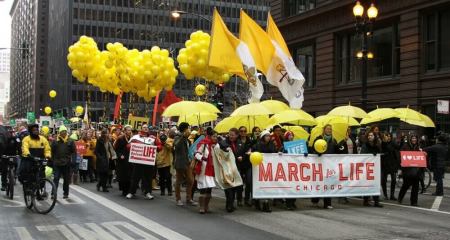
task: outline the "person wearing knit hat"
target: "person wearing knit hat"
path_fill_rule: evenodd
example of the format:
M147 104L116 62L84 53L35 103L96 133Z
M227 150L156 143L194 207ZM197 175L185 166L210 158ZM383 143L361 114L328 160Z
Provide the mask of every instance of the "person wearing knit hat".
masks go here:
M68 198L69 194L69 185L71 177L71 168L72 158L76 151L74 141L68 138L67 129L63 124L59 128L57 139L53 141L51 147L53 168L54 174L54 183L57 190L60 178L63 177L63 197L64 199Z
M294 139L294 133L291 131L286 131L284 135L284 140L287 141L293 141Z

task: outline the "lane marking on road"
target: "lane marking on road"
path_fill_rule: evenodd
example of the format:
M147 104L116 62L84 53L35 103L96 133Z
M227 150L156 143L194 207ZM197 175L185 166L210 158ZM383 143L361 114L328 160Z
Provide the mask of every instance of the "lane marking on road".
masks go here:
M19 239L24 240L33 240L32 236L31 235L27 230L25 227L17 227L13 228L15 229L19 237Z
M124 207L108 199L94 193L81 187L72 185L71 188L83 195L93 200L99 204L119 214L142 227L163 237L170 240L189 240L190 238L172 230L131 210Z
M433 210L439 210L439 208L443 198L442 196L437 196L434 201L431 208Z
M450 212L443 211L431 209L420 207L410 206L406 205L394 204L395 203L380 202L381 204L390 206L394 206L404 208L414 209L419 210L431 212L438 213L447 214L445 215L450 215ZM362 200L357 198L352 198L350 199L357 200Z

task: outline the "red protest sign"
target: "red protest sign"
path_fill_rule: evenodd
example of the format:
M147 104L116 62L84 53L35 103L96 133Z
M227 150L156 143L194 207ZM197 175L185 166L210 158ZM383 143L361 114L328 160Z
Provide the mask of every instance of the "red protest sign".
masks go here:
M425 152L419 151L402 151L400 152L401 156L401 166L404 167L427 167L427 162Z
M140 143L131 143L129 162L147 165L155 165L156 154L157 152L157 147L153 145L144 144Z
M82 155L86 154L87 150L86 145L82 142L75 142L76 150L79 155Z

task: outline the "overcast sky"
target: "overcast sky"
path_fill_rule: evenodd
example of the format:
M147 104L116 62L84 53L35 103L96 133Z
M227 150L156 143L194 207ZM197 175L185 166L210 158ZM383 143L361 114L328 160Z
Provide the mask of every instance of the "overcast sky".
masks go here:
M0 0L0 48L5 47L9 47L11 42L10 38L11 32L11 19L9 13L13 0Z

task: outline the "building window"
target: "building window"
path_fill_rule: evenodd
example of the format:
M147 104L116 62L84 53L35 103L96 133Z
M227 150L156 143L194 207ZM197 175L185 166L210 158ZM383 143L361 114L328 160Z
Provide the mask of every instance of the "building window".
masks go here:
M312 44L310 45L303 45L295 47L293 51L293 57L296 64L299 69L303 75L305 79L304 88L311 88L315 87L315 66L314 45Z
M375 30L372 35L368 40L368 50L373 53L374 58L368 61L368 70L367 75L369 79L377 79L381 78L392 77L400 73L400 52L398 31L396 25L391 26ZM361 36L357 36L354 34L344 34L337 37L336 50L337 76L336 78L339 84L344 84L362 81L361 80L361 64L360 60L356 58L356 54L361 50L361 45L362 41Z
M424 65L426 71L438 71L442 69L450 69L450 30L448 26L450 25L450 7L445 9L441 10L428 14L424 15L424 32L423 36L424 40L424 55L425 67Z
M315 8L316 4L316 0L285 0L283 1L283 5L284 13L285 17L288 17L300 14L307 11Z

